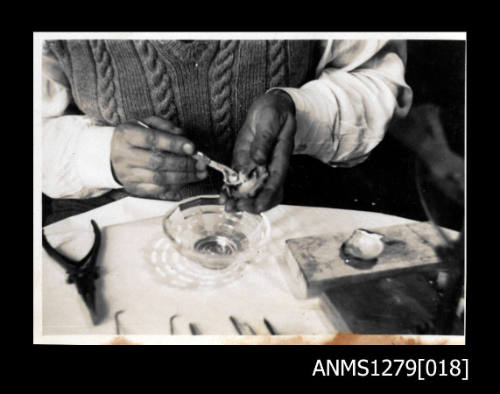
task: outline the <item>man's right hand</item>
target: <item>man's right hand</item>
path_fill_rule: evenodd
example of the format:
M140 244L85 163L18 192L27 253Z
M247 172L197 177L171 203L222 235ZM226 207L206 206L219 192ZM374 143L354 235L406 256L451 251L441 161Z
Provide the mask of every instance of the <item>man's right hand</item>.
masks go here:
M207 177L206 165L190 157L195 151L195 146L190 140L183 136L183 131L170 122L161 118L154 116L141 120L151 128L146 128L132 122L122 124L116 127L113 134L111 145L111 163L114 175L119 183L123 185L124 189L133 195L141 197L174 200L180 199L178 191L183 185L199 181Z

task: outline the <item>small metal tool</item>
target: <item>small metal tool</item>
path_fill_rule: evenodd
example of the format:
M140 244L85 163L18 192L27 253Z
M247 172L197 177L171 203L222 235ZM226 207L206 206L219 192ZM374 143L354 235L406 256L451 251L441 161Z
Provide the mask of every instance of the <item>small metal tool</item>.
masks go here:
M245 322L241 323L235 318L235 317L231 316L229 318L235 329L238 333L240 335L256 335L256 333L252 326ZM242 328L245 328L245 332L243 332ZM247 333L249 332L250 334Z
M244 180L241 177L239 173L227 166L221 163L215 161L211 159L203 153L197 150L192 156L195 160L200 161L204 163L215 170L221 172L223 176L224 183L231 186L236 186L242 184ZM140 121L136 121L136 123L145 128L151 128L144 123Z
M242 335L242 332L236 319L232 316L229 317L229 318L235 329L239 335Z
M239 173L229 167L225 165L215 161L207 157L203 152L197 151L192 157L204 163L208 166L222 173L223 175L223 179L225 184L233 186L239 185L243 183Z
M269 321L265 318L263 320L266 327L272 336L273 335L277 335L277 333L276 331Z
M190 330L192 335L200 335L201 333L199 329L194 323L190 323L189 326Z
M118 317L119 315L120 314L124 312L123 310L118 310L114 315L115 324L116 334L119 335L120 335L120 325Z
M173 322L174 318L178 316L179 315L175 314L174 315L170 317L169 321L170 325L170 335L173 335L175 331L174 329L174 325Z
M243 322L243 324L248 330L252 335L256 335L256 333L254 329L253 330L252 326L245 322L244 324Z

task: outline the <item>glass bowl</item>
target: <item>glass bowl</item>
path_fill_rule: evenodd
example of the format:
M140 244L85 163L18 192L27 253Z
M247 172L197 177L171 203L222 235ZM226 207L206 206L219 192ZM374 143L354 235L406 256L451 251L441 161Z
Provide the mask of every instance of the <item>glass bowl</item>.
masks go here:
M207 196L199 196L181 201L170 211L166 215L162 221L164 233L179 253L188 259L206 268L214 270L223 270L236 263L246 262L252 259L258 250L269 237L270 227L268 220L263 214L252 214L245 212L224 212L224 206L218 202L219 195L209 195Z

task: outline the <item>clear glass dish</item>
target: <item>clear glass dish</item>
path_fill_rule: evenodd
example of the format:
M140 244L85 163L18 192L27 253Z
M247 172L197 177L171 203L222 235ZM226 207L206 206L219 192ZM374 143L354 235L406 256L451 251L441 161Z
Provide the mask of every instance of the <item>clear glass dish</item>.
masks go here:
M261 246L268 240L270 232L270 226L266 217L262 214L252 214L245 212L225 212L223 205L219 204L217 195L209 195L207 196L199 196L183 200L167 213L162 222L164 233L179 253L188 259L212 270L223 270L237 263L247 262L253 258Z

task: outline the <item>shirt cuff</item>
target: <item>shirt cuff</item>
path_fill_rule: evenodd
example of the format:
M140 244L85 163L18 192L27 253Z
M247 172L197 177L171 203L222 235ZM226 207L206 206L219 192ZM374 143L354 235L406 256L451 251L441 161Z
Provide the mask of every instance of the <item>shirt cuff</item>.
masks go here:
M322 95L317 91L323 87L319 84L313 87L305 85L301 88L290 88L282 87L269 89L269 91L278 89L287 93L291 98L295 105L297 128L294 144L294 154L302 154L314 157L325 163L330 162L338 147L338 142L334 137L334 133L336 114L338 109L336 103L332 103L328 106L324 106Z
M112 173L110 156L111 150L111 143L114 127L92 126L80 134L78 147L76 153L77 170L81 179L86 186L94 188L116 189L123 187L114 178Z

